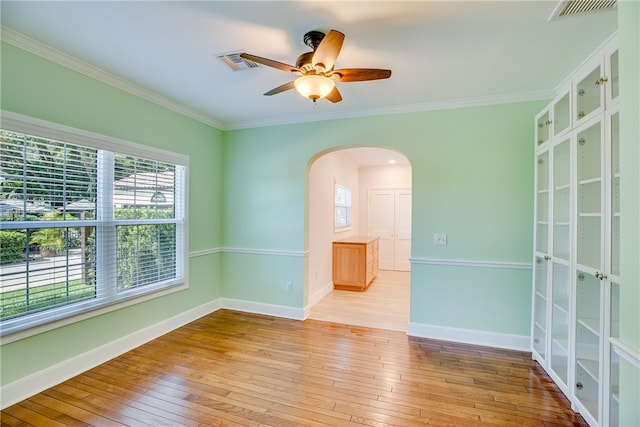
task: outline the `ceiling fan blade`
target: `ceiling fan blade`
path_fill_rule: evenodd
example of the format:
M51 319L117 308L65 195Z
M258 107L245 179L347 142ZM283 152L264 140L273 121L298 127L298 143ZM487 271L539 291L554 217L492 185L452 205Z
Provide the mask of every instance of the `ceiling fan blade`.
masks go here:
M335 80L342 82L369 81L370 80L385 79L391 77L391 70L383 69L355 68L347 68L343 69L335 70L330 77Z
M277 94L294 88L294 81L291 81L275 88L263 94L266 96L269 96Z
M264 65L283 71L298 74L302 74L300 70L294 66L283 63L273 60L269 59L246 53L240 53L240 56L245 59Z
M325 98L333 103L336 103L342 101L342 97L337 87L334 87L332 91Z
M315 51L312 60L312 66L320 65L323 66L325 70L330 70L332 69L339 54L344 40L345 35L339 31L331 30L322 40Z

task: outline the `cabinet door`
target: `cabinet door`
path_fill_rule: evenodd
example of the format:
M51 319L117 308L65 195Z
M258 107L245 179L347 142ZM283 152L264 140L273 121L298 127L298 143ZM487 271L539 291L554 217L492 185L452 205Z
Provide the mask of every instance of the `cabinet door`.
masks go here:
M610 142L609 181L609 193L610 197L609 204L609 244L610 250L607 251L607 258L608 272L615 277L619 277L620 273L620 164L619 143L620 139L619 128L619 113L616 111L609 115L608 125Z
M547 296L548 268L549 260L539 256L535 258L534 279L533 311L532 342L533 349L541 359L541 364L546 358L547 317Z
M552 122L553 136L556 137L568 131L571 127L571 96L570 91L568 91L557 98L552 105L552 114L553 112Z
M586 68L587 72L580 76L574 86L575 109L574 114L574 125L578 126L585 121L591 118L602 111L604 107L604 88L605 86L604 67L600 56L597 62L592 63L590 67Z
M536 147L541 146L549 141L551 133L551 125L550 110L545 108L536 118L536 125L535 129L536 141Z
M569 313L570 290L571 278L569 264L554 262L552 270L552 293L551 332L550 363L551 369L561 382L560 386L567 386L569 366L568 358L569 352L569 333L570 323Z
M585 418L591 417L597 425L600 410L599 395L601 383L600 373L602 333L601 326L601 313L602 289L601 280L592 274L578 270L576 274L576 319L575 342L575 381L574 394L586 411Z
M549 152L545 151L537 156L536 181L536 224L535 237L536 241L535 245L536 251L545 254L550 253L549 248L549 209L550 205L549 176L550 169L549 168L550 163Z
M606 78L607 79L606 86L606 101L608 106L609 106L619 101L619 56L617 48L609 48L605 54Z
M603 196L603 164L602 160L603 140L602 122L599 120L586 123L577 133L577 236L576 259L578 264L598 270L602 270Z
M571 149L570 136L567 136L564 140L553 146L553 172L552 176L553 204L553 226L552 230L553 240L553 256L566 261L570 261L571 237L571 183L570 174L571 168L570 153Z
M334 243L333 248L333 279L334 285L349 286L356 288L364 288L365 284L366 268L366 246L362 244L356 244L342 243L338 244Z
M607 394L608 396L608 413L605 419L609 419L609 427L615 427L619 425L619 386L620 382L619 367L619 357L610 344L608 350L605 354L609 359L605 366L609 366ZM609 308L609 336L615 339L619 337L620 294L620 287L618 283L610 282L609 299L610 297Z

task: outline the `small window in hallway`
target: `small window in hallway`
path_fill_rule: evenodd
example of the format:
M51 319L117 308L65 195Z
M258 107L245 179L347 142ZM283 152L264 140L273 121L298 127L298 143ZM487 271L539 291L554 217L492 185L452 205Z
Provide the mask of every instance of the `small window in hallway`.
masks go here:
M334 214L335 228L342 228L351 226L351 191L348 187L336 184L335 183L334 196Z

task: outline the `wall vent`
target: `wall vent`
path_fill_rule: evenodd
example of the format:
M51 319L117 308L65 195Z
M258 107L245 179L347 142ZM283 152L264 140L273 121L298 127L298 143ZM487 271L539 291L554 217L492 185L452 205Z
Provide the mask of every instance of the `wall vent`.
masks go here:
M617 0L561 0L552 13L548 20L551 21L559 18L578 14L591 12L615 8L617 4Z
M236 52L232 52L218 55L215 56L234 71L239 71L258 67L258 64L252 61L245 59L240 56L241 51Z

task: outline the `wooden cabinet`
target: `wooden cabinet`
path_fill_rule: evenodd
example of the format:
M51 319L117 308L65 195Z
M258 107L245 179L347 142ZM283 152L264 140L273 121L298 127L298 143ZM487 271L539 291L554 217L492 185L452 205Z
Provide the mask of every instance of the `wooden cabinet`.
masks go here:
M333 281L335 289L346 290L362 291L366 289L377 275L378 269L379 237L366 237L356 236L333 242Z

